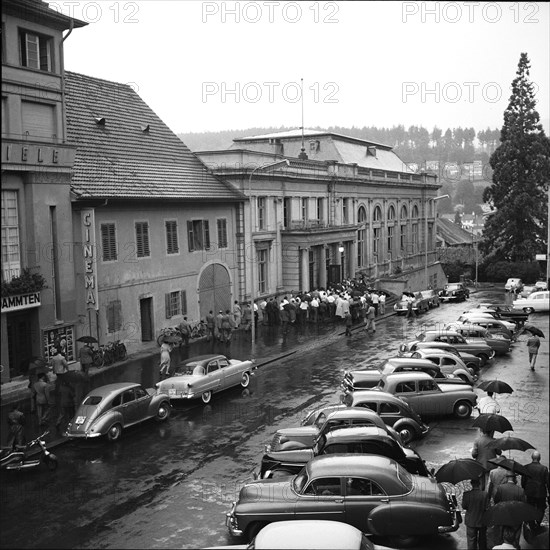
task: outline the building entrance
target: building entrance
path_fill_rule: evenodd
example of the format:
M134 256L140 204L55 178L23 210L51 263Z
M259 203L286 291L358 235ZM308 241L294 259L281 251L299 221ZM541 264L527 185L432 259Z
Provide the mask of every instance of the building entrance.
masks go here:
M206 267L200 275L199 284L199 292L200 318L204 320L209 311L216 313L221 310L225 312L227 309L231 310L231 289L229 273L223 265L214 263Z

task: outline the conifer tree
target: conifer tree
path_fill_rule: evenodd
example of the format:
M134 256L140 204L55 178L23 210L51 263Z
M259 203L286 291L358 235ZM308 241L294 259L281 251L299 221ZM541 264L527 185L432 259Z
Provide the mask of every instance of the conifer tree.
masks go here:
M529 79L530 63L526 53L521 53L516 76L512 83L512 94L504 114L504 121L500 137L500 144L490 158L490 165L493 170L492 185L485 189L483 199L497 210L486 219L481 248L489 260L523 261L527 262L535 260L535 254L545 252L548 221L548 184L550 177L550 141L544 133L536 107L533 85Z

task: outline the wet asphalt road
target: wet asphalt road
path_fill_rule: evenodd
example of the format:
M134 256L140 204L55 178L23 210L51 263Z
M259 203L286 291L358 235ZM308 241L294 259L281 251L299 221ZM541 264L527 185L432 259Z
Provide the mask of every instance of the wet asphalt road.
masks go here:
M127 431L119 442L111 444L105 441L71 442L55 449L61 465L55 473L39 470L21 473L1 472L1 547L54 548L194 548L239 543L228 535L224 523L224 515L262 456L263 447L277 428L298 424L308 408L339 400L339 385L344 369L367 363L376 363L396 353L399 344L427 325L455 320L464 309L480 301L503 300L503 292L495 290L476 293L466 304L447 304L412 321L395 316L379 324L377 332L370 336L356 330L351 336L312 338L310 348L258 369L248 389L236 388L217 395L208 406L196 403L177 405L170 420L162 425L152 421ZM542 452L543 462L548 463L548 344L543 341L537 370L533 373L528 369L525 342L518 342L509 356L496 358L482 373L482 379L498 378L507 381L517 390L510 396L499 396L503 412L511 421L516 435L532 443ZM471 427L472 420L459 421L450 418L429 423L432 431L415 447L428 464L436 468L452 458L467 457L477 430ZM116 380L137 380L150 387L156 379L156 356L105 375L104 384ZM457 533L425 541L422 548L446 549L465 548L465 529L463 525ZM548 335L549 315L535 314L530 320ZM525 463L529 461L529 453L512 452L513 458Z

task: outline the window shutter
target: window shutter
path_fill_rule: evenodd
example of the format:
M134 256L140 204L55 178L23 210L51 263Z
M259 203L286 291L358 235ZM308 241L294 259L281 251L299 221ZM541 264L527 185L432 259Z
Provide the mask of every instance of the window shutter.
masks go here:
M137 255L139 257L146 257L150 256L149 240L148 229L148 222L136 222L136 233Z
M114 325L115 331L119 331L122 327L121 301L119 300L118 300L114 302Z
M186 291L181 291L181 313L182 315L186 315L187 313L187 308Z
M167 221L166 224L167 248L167 253L170 254L178 253L179 251L177 235L177 221Z
M168 294L165 294L165 317L166 319L170 319L171 317L171 307L170 293L166 293Z
M112 261L117 259L116 242L116 232L114 224L102 224L101 227L102 251L103 255L103 261Z
M210 241L209 226L209 222L210 221L206 220L203 222L204 234L205 249L208 250L210 249Z
M191 252L195 250L194 245L194 236L193 225L192 221L187 221L188 242L188 246L189 252Z
M51 138L57 134L55 119L55 107L52 105L26 101L22 101L21 106L23 133L28 133L29 136L40 137L46 137Z

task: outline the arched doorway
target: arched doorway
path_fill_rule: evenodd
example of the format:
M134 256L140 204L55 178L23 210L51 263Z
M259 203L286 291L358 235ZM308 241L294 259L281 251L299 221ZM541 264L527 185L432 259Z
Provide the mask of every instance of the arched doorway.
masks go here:
M199 281L199 294L200 318L203 320L211 309L215 314L220 310L226 311L227 309L231 310L231 290L230 279L228 271L222 264L214 263L209 265L202 271Z

